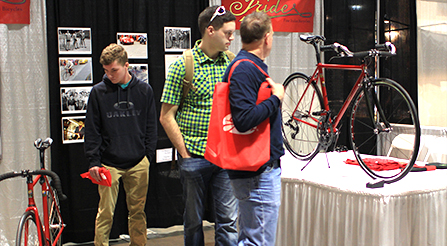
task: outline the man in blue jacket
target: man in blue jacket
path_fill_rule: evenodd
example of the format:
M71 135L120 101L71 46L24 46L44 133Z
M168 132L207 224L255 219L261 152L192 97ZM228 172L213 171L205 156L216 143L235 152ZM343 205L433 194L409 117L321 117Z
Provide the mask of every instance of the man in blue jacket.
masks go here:
M119 179L121 178L126 194L127 205L129 212L129 232L131 245L145 246L147 239L146 215L144 211L149 181L149 165L154 162L155 151L157 140L157 129L155 104L153 91L150 85L140 80L128 72L129 63L126 51L120 45L111 44L102 51L100 62L103 66L105 73L102 81L93 87L89 99L85 123L85 153L89 163L89 170L90 176L100 182L103 178L99 168L104 167L111 172L111 187L99 185L98 190L100 198L95 227L95 236L94 240L95 246L109 245L109 236L113 221L114 212L119 189Z
M270 119L270 160L255 172L227 170L236 197L239 201L238 236L238 245L275 245L276 231L280 201L281 175L280 158L284 153L281 130L281 121L280 104L284 96L284 87L280 84L276 84L271 78L267 78L255 65L248 61L242 61L234 70L231 78L229 99L234 125L239 132L244 132L258 125L266 119ZM242 42L242 49L226 70L223 81L228 81L229 72L234 62L243 59L251 60L267 73L268 68L264 61L271 51L273 38L273 33L271 21L268 15L263 12L256 12L245 17L241 24L240 31ZM267 80L272 90L272 95L266 100L256 105L258 91L262 83Z

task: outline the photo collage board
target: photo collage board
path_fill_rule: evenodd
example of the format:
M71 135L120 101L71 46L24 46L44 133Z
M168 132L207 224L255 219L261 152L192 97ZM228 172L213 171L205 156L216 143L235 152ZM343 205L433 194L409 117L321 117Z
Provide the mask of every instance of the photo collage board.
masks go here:
M84 133L85 117L89 95L93 85L92 43L91 28L77 27L58 27L59 74L61 110L62 117L61 121L62 125L62 144L84 143ZM129 72L133 74L144 82L148 83L148 64L140 61L147 61L148 57L147 46L147 33L137 33L124 32L116 34L116 43L123 46L128 54L129 62Z
M58 27L58 46L59 58L58 60L59 70L61 111L62 117L61 121L62 125L62 140L63 144L80 143L84 142L84 123L88 100L93 83L92 47L91 29L82 27Z
M58 27L59 74L60 88L62 134L62 144L80 143L84 142L84 130L85 116L88 100L93 83L92 41L91 28L79 27ZM145 82L149 83L148 65L146 61L148 60L147 37L147 33L119 32L116 35L116 43L123 46L128 54L129 62L129 72L133 74L138 78ZM165 76L167 76L169 65L181 56L184 50L192 48L191 43L191 27L164 27L165 72Z

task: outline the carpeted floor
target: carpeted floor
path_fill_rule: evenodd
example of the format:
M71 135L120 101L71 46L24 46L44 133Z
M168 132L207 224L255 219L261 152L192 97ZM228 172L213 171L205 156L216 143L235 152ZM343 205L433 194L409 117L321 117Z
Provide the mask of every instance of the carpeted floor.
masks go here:
M183 238L183 226L175 226L168 228L148 228L148 240L146 246L180 246L184 245ZM204 228L205 246L214 246L214 224L204 221ZM129 239L128 235L121 235L120 239L110 240L110 246L125 246L129 245ZM77 243L67 243L63 246L94 246L93 242L75 244Z

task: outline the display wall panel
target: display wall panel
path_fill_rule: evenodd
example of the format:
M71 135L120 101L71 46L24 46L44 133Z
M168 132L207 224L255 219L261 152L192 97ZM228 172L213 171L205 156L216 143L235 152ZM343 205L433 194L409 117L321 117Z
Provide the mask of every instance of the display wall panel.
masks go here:
M165 78L164 45L164 26L189 27L192 43L200 37L197 25L197 18L200 12L208 6L208 1L177 1L171 0L157 1L135 0L70 0L66 1L46 0L48 39L48 59L50 98L51 137L55 140L51 149L53 171L60 175L64 191L69 199L61 204L64 221L67 225L63 237L64 242L88 242L93 240L95 219L97 210L98 199L97 186L86 180L81 178L80 174L88 171L88 164L84 154L83 141L64 139L63 122L62 118L66 119L82 117L86 114L76 110L63 110L61 96L61 88L67 91L73 87L90 86L100 82L104 73L99 58L102 50L111 43L117 43L117 34L146 34L146 44L140 43L134 46L139 48L143 47L147 53L130 57L129 63L136 65L145 64L140 68L147 67L147 80L154 90L157 112L160 112L160 100ZM171 169L171 161L161 163L152 163L150 169L150 182L146 210L148 227L166 227L182 224L183 203L181 186L177 169ZM87 58L91 67L90 85L80 82L72 83L67 80L61 86L59 59L67 59L68 57ZM89 40L90 53L82 54L73 50L60 52L58 28L65 27L64 31L88 30L90 35ZM127 234L127 210L122 186L117 205L114 223L111 233L111 238L117 238L122 234ZM159 124L158 141L157 148L168 148L172 146L161 125Z

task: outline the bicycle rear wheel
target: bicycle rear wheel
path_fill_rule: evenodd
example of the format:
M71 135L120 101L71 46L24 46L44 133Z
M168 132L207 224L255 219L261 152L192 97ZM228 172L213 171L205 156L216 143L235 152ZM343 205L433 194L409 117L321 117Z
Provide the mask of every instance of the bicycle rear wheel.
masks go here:
M42 236L41 241L45 244L45 240L43 236L43 232L41 230L40 236L39 235L34 212L30 211L26 211L22 216L20 220L17 232L16 239L16 246L39 246L39 237Z
M49 194L47 194L48 208L50 236L50 239L53 245L58 245L58 246L62 245L62 232L65 226L63 223L60 212L60 208L59 201L57 194L57 190L51 186ZM57 243L55 244L54 243L57 239Z
M363 89L355 98L350 119L351 142L354 153L359 164L368 175L373 178L383 179L385 183L390 183L395 182L401 179L412 169L413 165L417 158L420 144L420 126L417 112L414 104L409 95L402 86L393 80L385 79L378 79L371 81L371 86Z
M283 84L285 90L284 99L281 106L282 122L282 130L285 148L295 157L301 160L308 160L313 158L318 152L320 148L319 138L317 132L317 124L320 120L323 107L323 98L318 86L314 83L309 83L309 77L301 73L293 73L287 78Z

